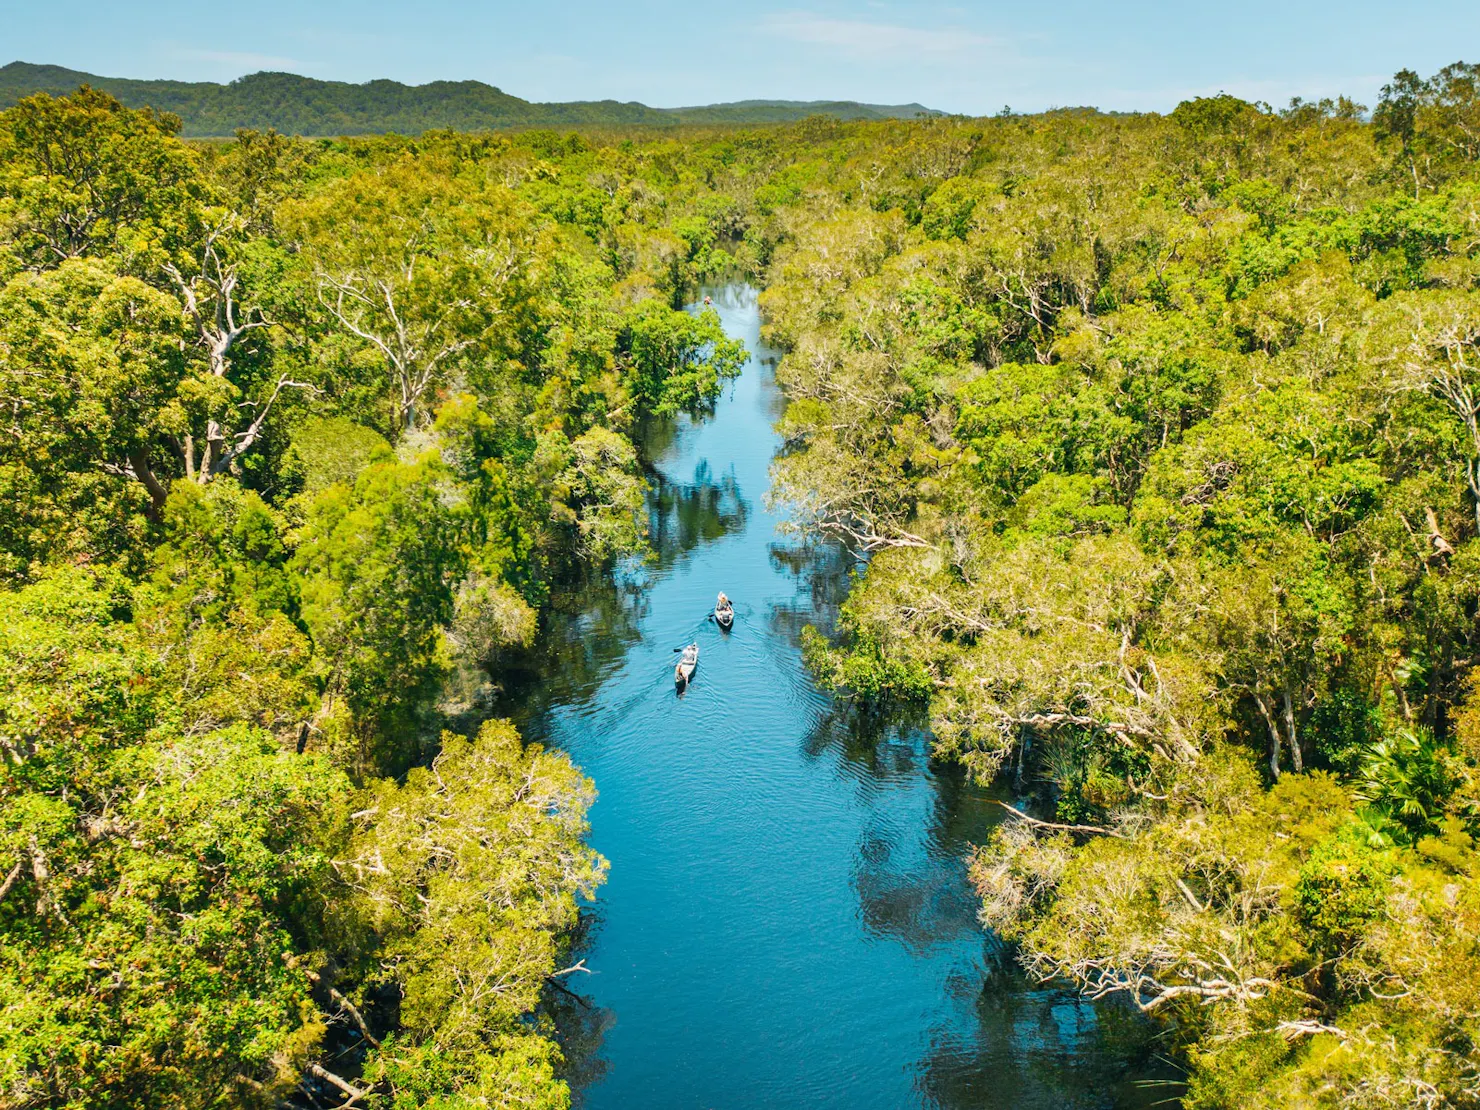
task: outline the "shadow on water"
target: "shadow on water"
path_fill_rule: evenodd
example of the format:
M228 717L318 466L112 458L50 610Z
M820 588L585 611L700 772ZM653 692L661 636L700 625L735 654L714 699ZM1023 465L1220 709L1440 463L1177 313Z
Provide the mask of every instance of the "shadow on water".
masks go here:
M803 543L781 534L763 499L781 405L768 352L759 347L754 293L730 287L714 293L723 321L756 355L706 420L659 421L646 430L651 462L649 503L653 558L573 587L558 597L523 675L505 675L499 714L512 716L527 737L566 749L602 792L592 811L592 842L613 867L576 947L594 973L550 998L577 1103L591 1109L755 1106L1107 1108L1164 1104L1166 1088L1139 1090L1133 1080L1150 1077L1144 1025L1057 990L1026 982L980 925L966 873L968 855L1002 817L991 795L931 758L928 722L918 707L861 708L816 690L801 661L798 636L807 623L830 630L858 563L836 545ZM671 649L692 639L701 643L701 667L683 697L674 696ZM717 588L736 599L736 627L725 634L707 619Z
M658 475L655 489L650 496L649 539L657 554L657 565L665 570L701 544L713 543L727 535L744 529L751 513L751 506L741 495L733 473L718 477L712 474L707 460L702 460L695 469L693 482L677 483Z
M801 629L809 624L828 634L835 630L839 608L845 600L855 572L862 564L839 545L810 542L802 544L771 543L767 555L775 573L791 579L797 591L797 597L788 602L774 606L771 615L771 628L774 634L793 645L799 645Z
M548 706L589 703L601 693L603 679L624 660L628 647L642 638L642 623L649 610L649 590L654 579L669 573L697 548L744 529L751 511L732 474L716 478L702 460L690 482L675 482L656 471L649 475L648 525L651 556L627 562L607 574L592 575L554 590L550 611L532 650L508 661L499 673L500 689L492 714L512 717L530 729L527 739L543 740L539 719Z
M1094 1003L1032 983L1012 964L1004 962L989 970L984 980L973 975L953 976L945 986L953 1001L971 1016L971 1020L937 1027L916 1083L924 1104L950 1110L1100 1110L1107 1107L1147 1108L1174 1105L1183 1088L1174 1070L1155 1061L1149 1030L1137 1014L1116 1006Z

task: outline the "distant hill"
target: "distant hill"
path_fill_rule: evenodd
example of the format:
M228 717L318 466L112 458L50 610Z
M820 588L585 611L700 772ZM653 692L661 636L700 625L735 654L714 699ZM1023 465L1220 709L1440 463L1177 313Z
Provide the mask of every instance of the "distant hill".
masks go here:
M683 123L739 123L788 122L816 115L832 116L842 119L883 119L898 118L911 119L921 115L939 115L943 113L916 103L901 105L884 105L842 101L746 100L726 103L656 110Z
M918 104L876 105L845 101L758 100L670 109L612 100L553 103L530 102L478 81L439 81L413 87L385 79L359 84L317 80L287 73L259 72L225 84L103 77L65 68L17 61L0 68L0 109L36 92L65 95L84 83L108 92L130 107L149 106L181 116L186 137L230 136L237 128L273 129L290 134L329 136L386 133L416 134L429 129L481 130L576 125L656 125L784 122L821 114L847 119L912 118L919 114L939 114Z

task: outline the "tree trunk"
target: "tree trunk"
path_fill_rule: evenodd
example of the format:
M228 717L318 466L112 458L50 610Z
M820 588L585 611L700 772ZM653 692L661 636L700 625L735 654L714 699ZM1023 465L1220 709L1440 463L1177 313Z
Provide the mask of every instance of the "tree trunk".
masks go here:
M1273 778L1278 780L1281 772L1279 767L1281 739L1279 729L1272 712L1263 695L1253 694L1254 698L1266 722L1270 738L1269 764Z
M129 461L136 476L147 489L151 500L151 507L147 515L152 522L158 522L161 518L168 495L167 491L154 474L149 464L146 450L140 449L130 454Z
M1297 735L1295 717L1290 693L1288 687L1283 692L1283 708L1286 727L1286 737L1291 753L1294 771L1298 773L1303 773L1303 761L1301 749Z

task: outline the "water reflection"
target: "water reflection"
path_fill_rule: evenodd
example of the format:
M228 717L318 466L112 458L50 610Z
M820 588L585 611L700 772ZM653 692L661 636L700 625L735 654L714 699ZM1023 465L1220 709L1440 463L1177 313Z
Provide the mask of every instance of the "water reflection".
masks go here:
M796 597L774 606L771 615L771 626L774 633L794 645L799 643L801 629L809 624L829 634L835 629L839 609L847 594L859 562L840 546L832 544L775 542L768 545L767 556L774 571L789 578L796 592Z
M714 542L731 533L744 530L752 508L742 495L733 472L715 479L707 460L701 460L695 468L693 480L687 483L673 482L657 473L655 489L650 497L650 541L656 552L658 565L665 569L671 568L675 562L701 544Z
M1099 1110L1117 1107L1148 1107L1172 1105L1182 1089L1173 1070L1154 1063L1149 1029L1138 1017L1112 1005L1097 1005L1057 990L1030 984L1012 964L1001 964L983 980L971 974L952 978L947 987L958 1004L968 1008L975 1020L939 1025L919 1075L919 1092L929 1104L952 1110Z
M558 588L551 597L550 611L532 650L502 661L499 672L500 687L491 707L492 715L516 718L524 727L526 739L545 742L545 709L552 705L589 706L598 698L603 680L621 664L629 646L641 639L641 623L649 606L641 576L628 571L621 574L581 580Z
M500 689L487 713L521 718L533 731L528 738L542 740L542 711L553 705L590 705L601 693L603 681L621 664L629 647L642 638L642 624L650 610L650 591L656 579L672 571L691 551L745 528L751 509L732 473L716 478L705 460L699 463L690 482L674 482L655 469L649 476L648 522L651 556L624 563L608 574L587 576L558 586L552 593L549 613L533 650L498 662ZM676 433L671 430L658 441L670 443Z

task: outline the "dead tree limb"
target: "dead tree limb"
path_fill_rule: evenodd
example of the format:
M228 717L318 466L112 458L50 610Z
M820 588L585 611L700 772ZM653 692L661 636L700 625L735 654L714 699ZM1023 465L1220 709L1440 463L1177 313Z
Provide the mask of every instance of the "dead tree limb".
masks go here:
M1032 817L1006 802L995 800L997 804L1033 827L1057 831L1063 831L1123 838L1122 834L1106 827L1075 824L1065 824L1045 821Z
M359 1029L364 1039L374 1047L380 1048L380 1041L370 1032L362 1015L355 1005L345 996L335 988L329 987L329 995L340 1006L341 1010L351 1017Z
M316 1063L310 1063L305 1070L310 1074L328 1083L337 1088L350 1097L350 1101L342 1104L341 1109L348 1106L354 1101L368 1096L371 1092L357 1088L345 1080Z

